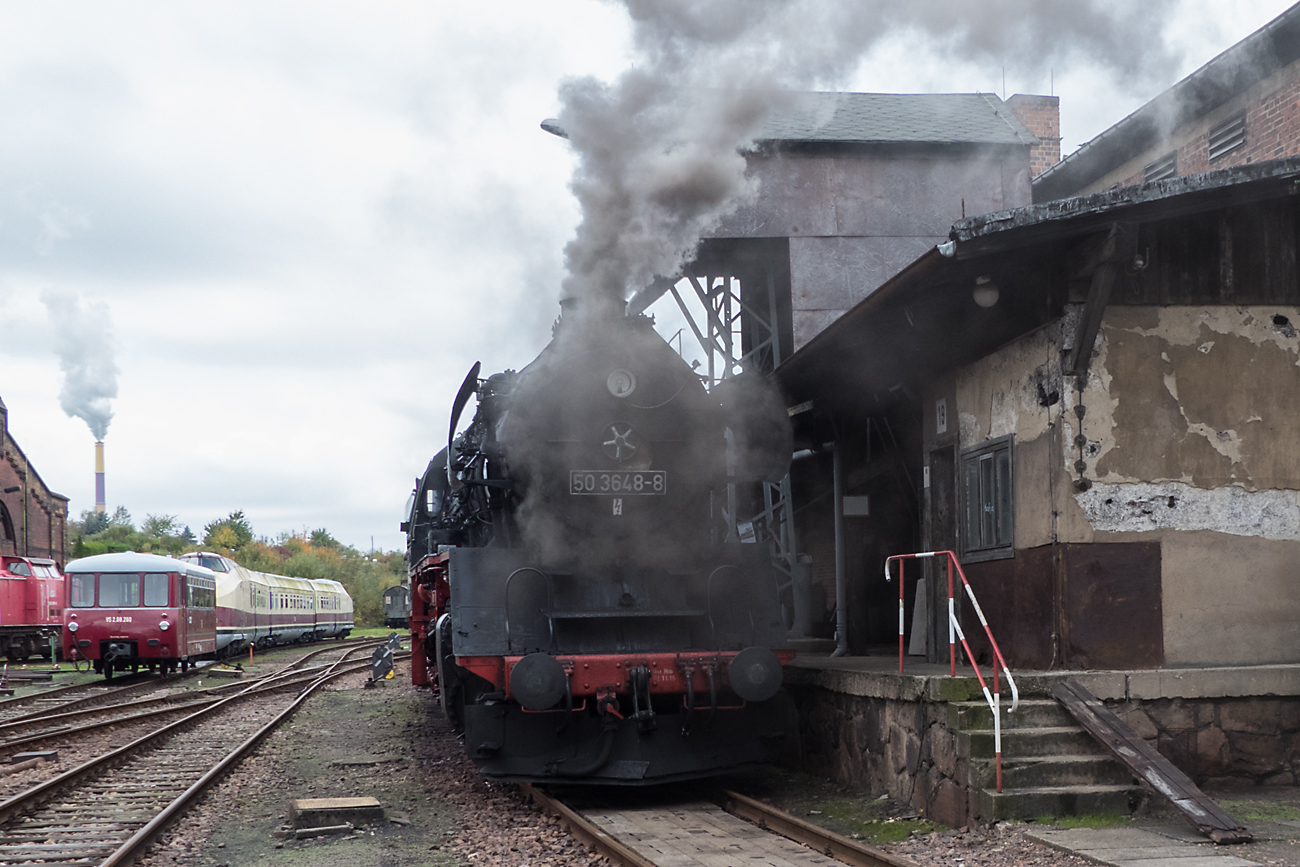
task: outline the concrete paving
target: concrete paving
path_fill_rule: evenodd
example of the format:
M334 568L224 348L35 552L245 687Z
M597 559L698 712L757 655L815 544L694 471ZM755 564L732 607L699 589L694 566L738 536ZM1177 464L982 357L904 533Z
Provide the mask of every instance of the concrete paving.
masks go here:
M1082 856L1098 863L1120 867L1260 867L1262 861L1250 860L1250 846L1216 846L1186 826L1160 826L1148 828L1101 828L1059 829L1044 827L1030 830L1026 836L1057 849Z

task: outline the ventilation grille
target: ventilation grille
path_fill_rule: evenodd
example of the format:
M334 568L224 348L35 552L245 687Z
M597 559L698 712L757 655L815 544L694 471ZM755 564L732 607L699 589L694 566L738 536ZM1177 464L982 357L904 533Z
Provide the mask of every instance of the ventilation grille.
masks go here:
M1246 116L1243 112L1215 126L1209 131L1207 145L1208 159L1212 161L1245 145L1246 141Z
M1144 170L1144 182L1153 182L1177 176L1177 152L1171 152L1146 166Z

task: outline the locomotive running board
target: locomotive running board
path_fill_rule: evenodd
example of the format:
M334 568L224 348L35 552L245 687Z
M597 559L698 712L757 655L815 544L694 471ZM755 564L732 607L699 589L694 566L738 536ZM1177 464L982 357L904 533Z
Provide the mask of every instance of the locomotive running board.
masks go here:
M1189 778L1138 735L1077 681L1065 679L1053 686L1053 695L1090 734L1106 747L1137 776L1163 795L1199 830L1216 843L1244 843L1252 841L1252 834L1229 816Z

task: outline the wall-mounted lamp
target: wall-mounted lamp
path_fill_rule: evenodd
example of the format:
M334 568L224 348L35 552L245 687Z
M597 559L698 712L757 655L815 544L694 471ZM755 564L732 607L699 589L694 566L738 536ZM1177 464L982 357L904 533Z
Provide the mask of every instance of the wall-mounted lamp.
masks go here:
M990 276L978 276L976 280L975 287L973 291L973 299L977 305L983 308L989 308L995 305L999 299L999 289Z
M3 493L8 494L17 492L21 490L21 486L11 486L3 489Z

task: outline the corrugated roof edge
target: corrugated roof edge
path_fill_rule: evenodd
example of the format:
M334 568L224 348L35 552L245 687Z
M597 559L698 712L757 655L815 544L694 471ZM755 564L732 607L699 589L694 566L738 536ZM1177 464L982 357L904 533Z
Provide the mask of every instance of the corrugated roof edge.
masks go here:
M1127 206L1174 197L1183 194L1221 189L1262 181L1300 177L1300 157L1245 165L1194 175L1189 175L1092 194L1050 201L1020 208L1003 210L960 220L953 224L949 238L960 243L1010 229L1092 215Z

